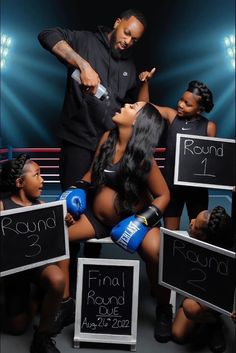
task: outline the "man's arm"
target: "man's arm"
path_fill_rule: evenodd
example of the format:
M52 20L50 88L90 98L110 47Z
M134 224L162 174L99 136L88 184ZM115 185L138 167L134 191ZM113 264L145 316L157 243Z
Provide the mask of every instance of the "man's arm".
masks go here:
M54 45L51 50L53 54L62 59L67 63L77 68L82 72L90 67L92 69L89 63L85 60L76 52L74 50L65 40L61 40Z
M80 70L80 76L81 82L84 86L92 88L96 87L100 83L100 79L98 75L91 66L85 59L80 56L80 54L73 49L73 43L75 40L79 40L78 34L76 37L76 31L72 31L67 29L63 29L56 27L57 28L46 29L39 33L38 39L43 48L49 51L59 58L58 59L62 61L68 65L70 65Z

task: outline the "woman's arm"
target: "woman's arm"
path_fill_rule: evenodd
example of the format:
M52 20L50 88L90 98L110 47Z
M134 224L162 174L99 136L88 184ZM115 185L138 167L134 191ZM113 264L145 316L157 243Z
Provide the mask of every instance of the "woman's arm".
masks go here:
M154 197L154 199L152 203L163 213L165 210L170 200L170 195L168 187L162 174L154 158L153 159L152 165L147 181L148 187L150 191Z
M138 212L122 220L116 225L112 228L111 233L111 237L113 241L126 250L132 253L137 250L150 228L158 226L160 220L167 206L170 199L169 191L165 181L164 180L153 157L153 159L151 170L148 176L148 188L151 193L154 197L152 204Z

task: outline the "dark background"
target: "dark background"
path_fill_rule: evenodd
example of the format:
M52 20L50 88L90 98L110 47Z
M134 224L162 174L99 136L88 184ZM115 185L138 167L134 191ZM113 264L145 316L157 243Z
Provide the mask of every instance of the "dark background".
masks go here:
M65 84L66 70L64 66L40 46L37 36L40 31L48 27L59 26L72 29L95 29L97 24L105 24L111 26L122 11L131 7L138 8L144 12L148 21L148 28L144 36L140 41L135 49L135 58L139 72L156 66L157 72L150 85L152 102L175 107L178 99L187 86L188 82L194 79L200 80L207 84L212 91L214 96L215 106L212 112L205 116L216 121L218 128L218 137L234 138L235 133L234 116L235 118L234 72L227 57L224 42L224 36L234 33L235 21L235 0L168 0L156 1L154 6L153 1L117 1L107 2L101 1L57 0L1 0L1 32L13 38L5 69L1 73L1 122L2 148L9 144L15 147L58 147L55 131L63 101Z

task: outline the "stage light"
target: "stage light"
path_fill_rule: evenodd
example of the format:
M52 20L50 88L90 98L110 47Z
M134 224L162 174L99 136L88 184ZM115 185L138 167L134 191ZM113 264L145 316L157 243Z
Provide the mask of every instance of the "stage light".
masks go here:
M226 37L225 36L224 43L225 41L226 51L228 55L232 66L235 70L235 35L231 35Z
M0 65L1 69L5 67L6 63L6 58L9 52L9 48L11 44L11 40L12 41L10 37L6 35L1 33L1 58Z

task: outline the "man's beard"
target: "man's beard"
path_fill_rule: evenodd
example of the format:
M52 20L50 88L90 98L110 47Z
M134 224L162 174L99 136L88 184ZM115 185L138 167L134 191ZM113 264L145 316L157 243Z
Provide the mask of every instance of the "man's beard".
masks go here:
M112 54L113 58L118 60L124 58L124 59L128 57L130 57L129 56L131 52L131 48L127 49L125 49L122 51L118 49L115 48L116 40L116 30L114 30L111 35L110 40L111 56Z

